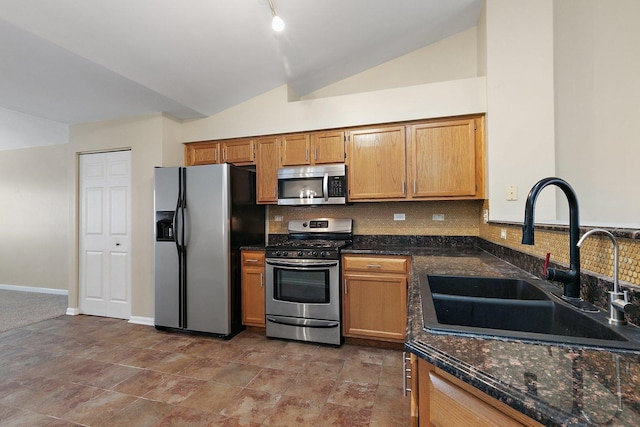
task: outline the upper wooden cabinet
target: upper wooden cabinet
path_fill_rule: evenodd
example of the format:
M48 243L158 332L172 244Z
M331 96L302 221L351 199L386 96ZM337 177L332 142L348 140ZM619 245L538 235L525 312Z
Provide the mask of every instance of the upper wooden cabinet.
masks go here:
M220 153L219 148L220 144L217 142L199 142L195 143L189 143L185 144L185 157L184 161L186 166L213 164L220 163Z
M475 196L477 191L477 161L475 129L475 123L473 119L420 124L410 126L409 152L410 174L409 183L411 183L410 194L411 198L461 196Z
M256 156L256 142L252 139L238 139L238 140L195 142L185 144L185 166L225 163L230 163L239 166L251 165L255 164Z
M240 166L255 165L257 174L258 204L277 204L277 171L278 167L339 163L347 164L348 202L484 199L485 195L485 161L484 116L464 116L349 129L213 141L194 142L185 144L185 165L197 165L228 162Z
M314 165L318 164L343 163L345 159L345 131L331 131L329 132L319 132L310 134L287 135L279 138L280 162L280 166Z
M244 139L240 140L233 140L220 142L221 158L221 163L229 163L240 166L247 165L253 165L256 161L256 142L252 139Z
M279 138L280 166L285 166L306 165L310 164L310 137L306 134L301 134L297 135L287 135Z
M482 116L471 118L434 120L400 126L351 131L347 146L347 156L349 191L349 201L403 200L464 199L480 199L484 197L484 129Z
M332 131L328 132L318 132L311 135L311 144L310 157L313 164L343 163L345 160L345 132L341 131Z
M257 194L257 202L260 204L277 204L277 184L278 156L278 139L274 137L261 138L256 140L257 159L256 166Z
M405 126L387 127L355 130L351 131L347 145L347 160L348 170L347 174L349 197L350 201L406 198L406 161Z

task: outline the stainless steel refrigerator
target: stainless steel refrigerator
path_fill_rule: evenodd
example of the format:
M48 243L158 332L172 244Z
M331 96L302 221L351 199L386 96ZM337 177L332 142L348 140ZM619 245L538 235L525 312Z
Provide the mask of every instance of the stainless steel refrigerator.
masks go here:
M265 227L264 206L256 205L256 187L255 172L227 164L184 167L155 167L154 207L155 218L155 326L159 329L172 329L207 333L229 338L242 330L241 319L240 282L241 278L240 246L265 243Z

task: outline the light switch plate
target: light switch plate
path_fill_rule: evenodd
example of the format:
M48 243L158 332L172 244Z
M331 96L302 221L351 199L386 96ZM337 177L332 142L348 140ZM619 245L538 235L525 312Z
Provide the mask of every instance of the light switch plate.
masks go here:
M404 221L405 219L405 214L403 213L394 213L394 221Z

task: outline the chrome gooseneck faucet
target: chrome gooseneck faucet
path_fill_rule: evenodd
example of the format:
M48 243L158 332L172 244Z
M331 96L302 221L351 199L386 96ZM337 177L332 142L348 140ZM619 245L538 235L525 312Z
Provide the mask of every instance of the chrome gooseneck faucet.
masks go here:
M547 279L562 282L564 285L563 297L566 299L580 299L580 255L578 243L579 235L579 213L577 197L571 186L565 181L559 178L553 177L549 177L541 180L533 186L527 198L525 208L525 216L523 226L522 244L534 245L534 210L536 201L540 191L549 185L554 185L558 187L563 191L569 202L570 224L569 222L570 236L570 270L566 271L550 268L547 271Z
M623 325L627 323L624 317L625 310L631 308L628 299L627 292L620 292L618 280L618 244L617 240L613 234L606 230L597 228L590 230L584 234L578 242L576 246L580 247L588 236L595 233L601 233L609 237L613 244L614 250L614 254L613 267L614 271L613 276L613 291L609 291L610 297L609 305L610 305L609 323L616 325Z

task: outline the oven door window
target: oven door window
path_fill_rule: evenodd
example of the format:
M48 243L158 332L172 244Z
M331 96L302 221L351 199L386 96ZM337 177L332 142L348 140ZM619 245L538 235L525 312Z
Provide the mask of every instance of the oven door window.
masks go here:
M274 300L296 303L328 304L330 302L329 279L329 269L307 270L294 270L290 269L274 268Z

